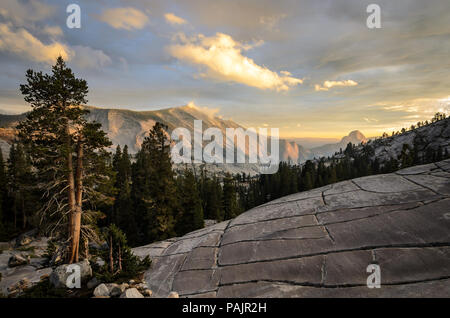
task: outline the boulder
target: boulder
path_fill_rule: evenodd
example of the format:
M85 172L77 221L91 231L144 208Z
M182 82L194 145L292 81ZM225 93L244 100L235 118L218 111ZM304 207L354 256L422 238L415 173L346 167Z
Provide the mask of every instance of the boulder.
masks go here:
M28 257L23 256L19 254L14 254L9 258L8 263L8 267L14 267L28 264L30 261L29 255Z
M176 292L170 292L168 296L168 298L179 298L179 294Z
M153 293L153 297L167 297L171 291L177 291L181 297L248 297L414 297L450 297L450 193L450 159L432 164L412 167L389 174L369 176L341 182L283 197L254 208L241 214L234 219L189 233L182 237L155 243L134 250L142 257L160 250L150 269L145 272L143 279ZM373 264L377 264L381 271L381 288L368 288L367 281Z
M109 291L109 295L112 297L116 297L121 295L124 291L119 285L114 283L109 283L111 284L106 284L106 288L107 287Z
M69 270L68 269L69 264L65 264L59 266L55 268L50 276L50 281L55 288L66 288L67 278L74 272ZM84 260L74 264L80 266L81 281L87 281L92 275L92 270L88 260Z
M121 294L120 298L144 298L144 296L135 288L130 288L126 290Z
M102 283L103 284L98 285L95 289L93 293L94 296L97 297L108 297L110 296L110 292L109 289L106 285Z
M87 284L87 288L90 289L97 287L100 283L97 279L97 277L96 279L95 277L91 279Z

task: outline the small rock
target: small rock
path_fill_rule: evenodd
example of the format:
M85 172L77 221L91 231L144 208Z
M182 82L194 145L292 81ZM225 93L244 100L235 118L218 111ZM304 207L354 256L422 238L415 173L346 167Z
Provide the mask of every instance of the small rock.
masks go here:
M122 293L127 289L129 288L129 284L125 283L123 283L119 286L122 292Z
M148 289L146 289L145 291L144 289L143 295L147 297L151 297L153 293L152 290Z
M148 289L148 288L147 284L143 283L140 283L135 286L137 289L143 290Z
M8 266L12 268L13 267L24 265L28 264L30 262L30 258L29 257L25 258L25 257L19 254L15 254L11 256L8 261Z
M135 281L133 280L131 280L127 283L130 285L134 285L135 283Z
M94 277L94 278L90 280L87 284L87 288L91 289L96 287L101 283L97 280L98 279Z
M169 293L168 298L179 298L179 294L176 292L170 292L170 295Z
M108 284L106 284L106 288L107 287L109 291L109 295L112 297L116 297L121 295L123 292L118 284L112 283Z
M50 281L55 288L63 288L67 287L66 283L69 275L73 274L73 270L68 269L69 264L61 265L54 269L50 276ZM84 260L82 261L71 265L77 265L80 267L81 281L85 281L92 276L92 269L90 265L88 260Z
M135 288L129 288L119 297L122 298L144 298L144 296Z
M94 296L97 297L109 297L110 295L110 293L108 288L105 284L101 283L103 284L98 285L95 289L93 293Z
M110 298L110 296L92 296L94 297L90 297L93 298Z

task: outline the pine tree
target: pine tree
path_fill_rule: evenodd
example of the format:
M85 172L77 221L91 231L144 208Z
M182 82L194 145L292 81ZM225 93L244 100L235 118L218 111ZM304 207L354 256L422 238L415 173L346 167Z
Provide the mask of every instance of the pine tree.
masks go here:
M171 163L169 144L169 140L165 132L167 126L157 122L150 131L149 136L145 138L141 148L136 157L136 161L133 167L133 189L132 193L135 209L136 217L141 220L141 234L140 243L146 243L166 239L174 235L175 216L179 210L177 199L176 188Z
M87 103L88 86L85 80L76 78L71 69L67 67L62 57L58 57L51 74L45 74L28 70L26 74L27 83L19 87L25 99L32 107L32 111L28 113L27 117L18 127L20 140L30 147L31 160L38 173L41 189L46 194L46 204L43 210L46 216L58 215L58 220L47 217L50 227L46 230L61 234L69 240L67 260L70 264L79 260L79 248L81 236L91 236L95 233L86 225L83 226L83 203L86 198L97 193L95 183L102 178L101 171L92 171L97 168L96 162L103 159L104 154L103 149L111 144L98 123L88 123L85 117L89 111L79 106Z
M222 192L222 188L218 179L215 175L212 179L206 179L205 190L205 218L219 221L223 221L222 198L223 194Z
M235 217L239 214L239 210L236 191L235 183L232 177L228 173L223 180L223 206L224 220L231 219Z
M113 222L118 225L119 228L124 231L132 244L134 244L138 239L137 234L138 228L136 219L132 208L131 189L131 164L130 157L128 153L128 147L124 146L123 153L118 145L116 151L113 157L113 167L116 174L115 181L115 187L117 192L115 197Z
M204 227L202 203L200 197L195 177L192 171L186 168L184 172L184 175L177 178L180 207L179 213L176 218L176 232L179 237L187 233Z

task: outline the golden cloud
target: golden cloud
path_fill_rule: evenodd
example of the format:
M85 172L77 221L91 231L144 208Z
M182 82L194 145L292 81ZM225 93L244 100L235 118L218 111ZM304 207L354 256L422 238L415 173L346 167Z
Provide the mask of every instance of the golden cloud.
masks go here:
M118 8L108 9L102 12L102 14L98 17L100 21L104 22L116 29L124 29L130 31L134 29L142 29L149 21L147 15L140 11L136 9L131 7L125 8Z
M65 45L58 42L53 42L47 45L43 43L22 27L14 31L9 25L0 23L0 50L1 50L16 54L25 58L38 62L42 62L50 64L53 64L57 57L61 56L67 61L74 53Z
M186 20L173 14L174 13L166 13L164 16L167 23L171 24L172 25L179 25L186 24L187 22Z
M327 91L332 88L335 87L345 87L356 86L359 84L358 83L352 80L347 80L343 81L324 81L323 85L322 86L318 84L315 85L315 90L318 91Z
M290 73L285 71L279 74L255 63L252 59L242 55L242 51L250 49L262 43L259 42L254 45L243 44L236 41L230 36L222 33L218 33L214 36L208 37L201 35L189 39L182 34L178 36L182 43L169 46L168 50L171 55L179 60L203 67L206 71L203 76L218 80L235 82L262 89L270 89L278 91L287 91L292 87L297 85L303 83L303 80L290 76Z

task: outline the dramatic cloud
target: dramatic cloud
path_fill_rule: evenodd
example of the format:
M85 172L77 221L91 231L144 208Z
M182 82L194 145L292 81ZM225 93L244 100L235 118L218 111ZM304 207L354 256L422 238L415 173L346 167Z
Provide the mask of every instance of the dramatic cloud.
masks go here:
M42 62L50 64L54 63L55 59L60 55L67 60L73 55L73 52L65 45L58 42L53 42L47 45L43 43L26 30L23 28L13 29L7 24L0 23L0 51L4 51L9 52L30 60L38 62Z
M317 84L315 86L315 90L318 91L327 91L332 88L335 87L343 87L356 86L359 84L358 83L352 80L346 80L344 81L325 81L322 86Z
M285 72L280 75L263 66L257 65L252 59L242 55L242 50L253 49L254 45L245 45L234 40L231 36L219 32L215 36L207 37L200 35L192 39L181 36L182 44L173 45L168 48L171 55L180 60L205 68L206 72L202 74L205 77L213 78L218 80L235 82L262 89L272 89L278 91L287 91L292 87L302 83L302 80L291 76Z
M134 8L128 7L126 8L120 8L108 9L102 12L98 19L108 24L112 27L116 29L124 29L130 31L134 29L141 29L145 27L149 21L147 15L140 11Z
M166 13L164 16L167 23L171 24L172 25L179 25L186 24L187 22L186 20L173 14L174 13Z

